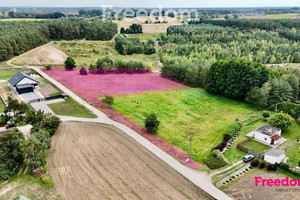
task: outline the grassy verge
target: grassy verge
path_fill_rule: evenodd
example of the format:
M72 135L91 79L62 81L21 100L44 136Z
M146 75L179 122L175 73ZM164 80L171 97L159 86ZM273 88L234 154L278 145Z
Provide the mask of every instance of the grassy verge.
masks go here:
M153 69L160 69L158 62L158 58L157 54L147 55L143 54L125 55L120 55L115 49L113 41L90 41L80 40L78 41L58 41L54 42L54 46L58 48L64 52L69 56L73 57L75 59L77 66L81 67L83 66L88 67L92 64L96 64L97 60L106 56L113 60L119 59L128 61L129 60L143 62L146 66L151 65ZM149 35L129 36L132 37L142 37L142 39L155 38L155 36Z
M189 141L185 135L189 127L192 126L196 129L197 134L193 139L192 155L195 160L202 162L205 158L210 153L211 149L221 143L223 139L225 129L228 128L228 125L238 119L242 119L251 114L257 111L250 106L241 102L231 100L220 96L212 95L201 89L193 88L193 89L165 92L152 92L116 97L113 108L123 115L132 120L141 126L144 126L145 117L152 112L157 114L161 124L157 134L159 137L172 144L182 149L187 153L189 150Z
M48 105L53 111L54 113L58 115L75 117L90 118L95 118L97 117L83 106L79 104L74 100L70 98L65 101Z
M0 113L3 113L5 108L5 107L3 103L1 99L0 102Z
M53 182L48 183L44 184L41 180L41 178L36 178L31 175L27 174L26 175L16 176L15 176L13 180L1 187L0 188L0 192L10 188L12 188L0 196L0 199L12 199L19 195L21 196L21 195L26 197L30 199L40 200L45 199L62 199L55 189Z

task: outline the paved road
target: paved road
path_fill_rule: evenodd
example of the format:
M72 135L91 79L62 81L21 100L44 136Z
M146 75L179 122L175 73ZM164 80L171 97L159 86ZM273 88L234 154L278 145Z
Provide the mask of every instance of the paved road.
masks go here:
M109 124L114 126L118 128L134 139L143 146L158 157L193 183L202 189L216 199L225 200L232 199L227 195L218 189L211 183L211 179L206 173L191 169L182 164L168 154L152 143L136 132L128 127L122 124L112 120L109 118L102 112L96 108L87 103L73 92L57 81L45 73L37 67L29 67L36 71L42 76L55 85L65 93L66 93L75 100L99 117L95 119L86 119L70 117L64 117L60 116L62 120L71 121L84 121L97 122L105 124Z

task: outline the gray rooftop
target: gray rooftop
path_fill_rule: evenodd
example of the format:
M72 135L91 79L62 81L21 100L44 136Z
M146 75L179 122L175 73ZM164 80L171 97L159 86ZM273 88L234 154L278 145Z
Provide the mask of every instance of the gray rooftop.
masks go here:
M23 84L21 85L17 85L16 88L19 89L32 88L34 87L30 84Z
M38 81L31 77L21 72L18 72L17 74L10 79L9 80L8 82L14 87L15 86L23 79L25 78L25 77L34 81L38 83Z
M263 125L263 126L257 129L256 130L256 131L269 136L272 136L280 132L282 130L278 128L277 128L267 125Z
M276 157L283 155L287 154L286 153L286 151L281 149L271 148L273 149L271 149L264 154L266 155Z

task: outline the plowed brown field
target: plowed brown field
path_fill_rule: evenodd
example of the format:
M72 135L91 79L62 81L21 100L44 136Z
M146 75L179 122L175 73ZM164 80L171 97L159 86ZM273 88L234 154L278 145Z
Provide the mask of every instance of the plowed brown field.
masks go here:
M49 170L52 176L57 189L62 197L66 199L152 199L157 199L211 199L200 189L194 185L154 155L121 131L111 126L92 123L86 123L68 122L62 124L59 130L54 136L52 142L52 146L48 160Z

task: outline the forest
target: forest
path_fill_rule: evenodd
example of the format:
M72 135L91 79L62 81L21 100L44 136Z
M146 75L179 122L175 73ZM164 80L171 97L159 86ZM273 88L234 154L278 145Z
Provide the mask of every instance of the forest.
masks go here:
M112 39L117 32L117 25L111 22L103 22L98 20L94 20L74 19L70 18L66 19L62 18L62 19L51 20L37 21L18 21L0 22L0 61L9 60L11 57L19 55L29 50L39 46L48 42L51 40L71 40L76 39L99 40L108 40Z
M299 63L299 58L300 48L299 43L279 36L277 32L256 29L242 30L236 28L216 26L209 24L203 24L199 25L186 25L169 27L166 35L161 35L159 39L159 43L162 47L160 51L160 56L161 60L164 64L195 63L202 65L209 65L217 60L235 57L255 62L260 62L264 64L283 63Z

